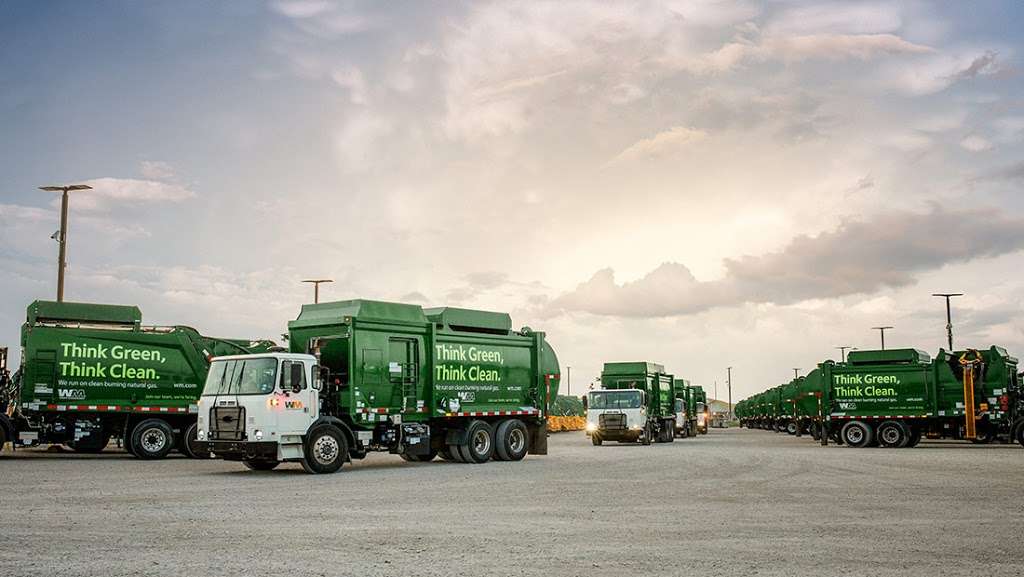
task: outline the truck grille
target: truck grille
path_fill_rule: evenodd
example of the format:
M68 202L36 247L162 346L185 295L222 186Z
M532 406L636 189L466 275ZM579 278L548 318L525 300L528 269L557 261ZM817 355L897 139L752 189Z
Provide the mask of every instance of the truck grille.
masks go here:
M245 440L245 411L244 407L213 407L210 413L210 425L209 438L212 440Z
M619 430L626 429L626 415L622 414L601 414L599 417L599 427L603 430Z

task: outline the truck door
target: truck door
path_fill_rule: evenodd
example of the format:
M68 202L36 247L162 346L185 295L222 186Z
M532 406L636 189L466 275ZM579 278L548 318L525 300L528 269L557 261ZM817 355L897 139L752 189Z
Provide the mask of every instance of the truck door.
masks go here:
M419 407L417 403L417 386L419 379L419 343L417 338L389 338L388 372L392 390L392 397L390 405L400 407L403 412L408 411L415 412Z
M310 387L307 377L307 364L300 360L284 360L281 364L279 379L279 387L271 401L276 417L277 431L279 435L298 434L304 434L317 415L315 403L318 392Z

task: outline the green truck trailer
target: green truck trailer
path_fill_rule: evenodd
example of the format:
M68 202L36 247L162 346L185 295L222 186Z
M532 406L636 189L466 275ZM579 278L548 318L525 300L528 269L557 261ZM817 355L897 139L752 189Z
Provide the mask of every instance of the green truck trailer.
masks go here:
M594 445L601 445L605 440L623 442L639 442L648 446L652 442L671 442L675 439L676 419L676 407L673 375L666 373L662 365L649 362L605 362L600 378L601 389L588 392L586 434L590 436Z
M933 361L926 352L913 349L851 352L845 365L829 361L818 366L822 374L824 404L829 410L827 417L829 430L834 439L851 446L913 447L922 437L963 439L985 443L1001 437L1024 443L1024 417L1016 359L1000 347L994 346L986 350L940 351Z
M14 376L0 378L0 441L11 441L14 448L42 444L63 444L78 452L99 452L114 438L121 439L126 450L142 459L162 458L175 448L194 457L193 445L186 441L196 435L197 403L211 356L271 350L274 342L209 338L186 326L143 326L141 311L135 306L38 301L30 304L21 333L21 364Z
M681 402L685 416L685 421L680 424L678 416L676 425L678 436L687 437L695 436L699 434L706 434L710 420L709 409L706 402L706 394L700 385L691 385L689 381L684 379L674 379L674 394L677 400Z
M528 454L547 454L547 417L559 387L559 362L544 333L525 328L513 331L509 314L454 308L424 309L417 305L360 300L303 305L299 316L288 324L290 352L215 358L199 403L199 445L220 458L244 462L250 469L269 470L284 462L298 462L310 473L333 473L351 460L364 458L371 451L388 452L414 462L431 461L438 455L446 460L477 464L493 459L518 462Z

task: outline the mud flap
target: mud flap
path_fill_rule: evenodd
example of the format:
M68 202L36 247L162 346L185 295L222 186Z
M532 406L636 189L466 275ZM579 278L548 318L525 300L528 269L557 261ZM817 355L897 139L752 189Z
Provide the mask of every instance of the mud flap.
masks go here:
M548 455L548 428L547 421L545 418L540 426L530 428L531 434L530 445L528 453L535 455Z

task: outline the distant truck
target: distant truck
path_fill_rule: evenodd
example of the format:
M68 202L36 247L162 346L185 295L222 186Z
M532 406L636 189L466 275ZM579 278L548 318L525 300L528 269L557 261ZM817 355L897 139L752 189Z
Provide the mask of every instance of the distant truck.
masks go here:
M637 442L646 445L656 442L671 442L675 439L676 419L676 407L672 375L666 373L663 365L647 362L614 362L605 364L600 378L601 389L588 392L586 435L590 436L594 445L601 445L604 441Z
M143 326L140 310L136 306L36 301L27 308L27 318L21 332L21 368L12 376L0 377L0 450L10 440L15 448L43 444L63 444L77 452L91 453L102 451L112 438L120 438L128 452L143 459L160 459L176 448L187 455L196 456L188 439L196 437L196 406L211 356L267 351L276 345L272 342L210 338L187 326Z
M415 463L436 458L465 463L483 463L489 460L520 461L528 454L547 454L547 417L560 385L558 359L542 333L525 327L515 332L508 314L455 308L424 309L417 305L360 300L303 305L299 317L288 324L290 352L214 358L199 404L199 445L222 459L241 461L252 470L271 470L283 462L298 462L310 473L336 473L348 461L365 458L370 452L388 452Z
M696 385L690 387L693 391L696 406L697 422L697 432L700 434L707 434L711 419L710 408L707 402L707 396L702 386Z
M698 435L699 409L697 401L696 388L690 385L690 381L683 379L673 379L673 385L676 407L675 435L684 438Z

